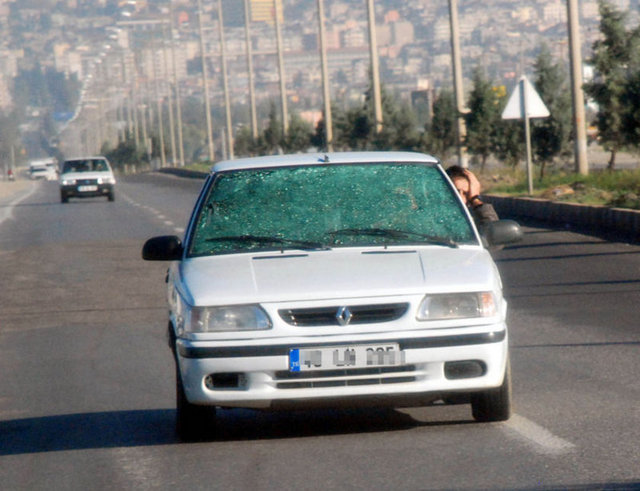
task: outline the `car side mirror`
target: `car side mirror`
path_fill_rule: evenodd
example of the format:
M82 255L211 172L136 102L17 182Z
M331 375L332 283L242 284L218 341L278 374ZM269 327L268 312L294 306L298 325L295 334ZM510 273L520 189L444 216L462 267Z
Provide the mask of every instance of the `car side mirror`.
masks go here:
M510 244L518 242L523 239L523 233L518 223L512 220L498 220L487 224L482 230L484 239L486 240L489 246L498 246Z
M180 260L182 257L184 249L181 240L176 236L159 236L148 239L145 243L142 250L142 257L144 260L157 261L169 261Z

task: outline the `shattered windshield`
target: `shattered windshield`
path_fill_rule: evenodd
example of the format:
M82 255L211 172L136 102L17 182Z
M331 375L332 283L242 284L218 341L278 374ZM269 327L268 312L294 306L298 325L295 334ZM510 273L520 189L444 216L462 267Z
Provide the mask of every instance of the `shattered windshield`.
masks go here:
M109 170L107 163L101 159L84 159L80 160L73 160L65 161L63 167L63 173L76 172L103 172Z
M364 246L384 246L414 244L432 244L453 247L463 244L478 244L472 229L459 201L436 166L420 164L369 163L365 164L336 164L227 171L216 175L199 211L189 244L189 256L195 256L263 250L306 249Z

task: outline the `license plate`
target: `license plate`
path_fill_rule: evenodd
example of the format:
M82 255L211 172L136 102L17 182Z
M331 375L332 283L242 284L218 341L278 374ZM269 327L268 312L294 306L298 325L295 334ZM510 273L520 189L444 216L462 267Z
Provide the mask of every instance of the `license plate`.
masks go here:
M399 348L397 343L374 345L360 345L293 349L289 353L289 368L291 372L296 372L314 370L325 370L393 366L404 364L404 353Z
M82 186L79 186L78 189L79 192L88 192L97 191L98 187L94 185L86 185Z

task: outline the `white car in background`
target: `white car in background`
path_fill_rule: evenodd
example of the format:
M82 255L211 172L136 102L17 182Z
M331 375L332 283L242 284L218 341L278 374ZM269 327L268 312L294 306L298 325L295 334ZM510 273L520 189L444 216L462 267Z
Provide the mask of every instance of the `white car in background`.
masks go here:
M32 180L38 180L40 179L48 181L54 181L58 180L58 170L57 161L54 159L41 159L39 160L31 161L29 164L29 178Z
M84 157L65 160L62 165L60 180L60 194L62 203L67 203L70 198L97 197L106 196L110 202L115 200L115 187L116 181L111 166L105 157Z
M287 155L227 161L215 164L201 191L184 238L165 236L148 239L143 248L143 259L172 261L168 271L169 341L176 364L177 430L183 439L199 439L215 428L215 407L264 409L362 405L412 406L436 403L470 403L473 417L479 421L501 421L510 417L511 394L506 311L499 273L469 213L437 159L428 155L412 153L371 152ZM522 235L516 222L498 220L485 228L489 246L517 241Z

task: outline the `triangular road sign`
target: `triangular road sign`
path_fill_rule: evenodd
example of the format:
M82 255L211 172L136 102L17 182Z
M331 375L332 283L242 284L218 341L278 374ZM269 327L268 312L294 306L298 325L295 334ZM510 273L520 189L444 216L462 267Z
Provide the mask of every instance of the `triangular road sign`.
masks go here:
M544 118L550 116L550 113L546 106L533 86L524 75L522 76L511 95L502 113L502 119L523 119L525 116L525 109L527 118Z

